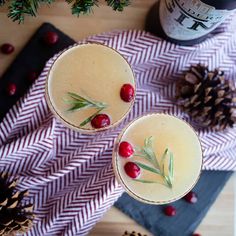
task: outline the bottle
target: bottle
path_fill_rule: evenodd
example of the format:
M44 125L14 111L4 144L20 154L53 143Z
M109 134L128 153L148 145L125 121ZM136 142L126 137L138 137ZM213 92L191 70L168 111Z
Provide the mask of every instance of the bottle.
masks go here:
M233 11L236 7L236 0L159 0L151 9L148 15L146 22L146 30L147 30L170 41L178 44L187 45L192 45L200 42L209 37L209 33L218 27Z

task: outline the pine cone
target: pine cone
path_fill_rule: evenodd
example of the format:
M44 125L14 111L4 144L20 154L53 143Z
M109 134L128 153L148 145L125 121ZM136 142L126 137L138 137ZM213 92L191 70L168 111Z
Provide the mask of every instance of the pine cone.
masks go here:
M124 236L146 236L148 235L144 235L140 233L138 233L134 231L131 232L133 233L129 233L128 231L125 231L123 235Z
M24 196L28 195L28 190L20 192L15 189L17 182L17 180L10 181L8 177L5 173L0 173L0 235L7 235L10 233L17 233L15 232L23 233L27 231L32 225L32 221L34 217L32 212L33 208L33 204L26 204L22 202Z
M184 78L178 82L177 87L177 98L182 108L186 112L195 120L201 125L205 127L209 127L221 130L227 127L232 127L236 121L235 112L236 96L235 89L230 85L229 81L225 79L224 72L217 69L213 71L209 71L208 67L199 64L196 66L191 66L190 70L186 74Z

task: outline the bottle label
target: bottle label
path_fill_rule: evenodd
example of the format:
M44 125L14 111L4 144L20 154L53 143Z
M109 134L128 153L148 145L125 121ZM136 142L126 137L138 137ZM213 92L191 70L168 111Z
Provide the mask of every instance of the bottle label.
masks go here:
M159 10L160 22L164 31L168 37L178 40L192 40L200 37L207 34L211 31L215 29L232 11L226 10L218 10L211 6L204 3L199 0L160 0L160 6Z

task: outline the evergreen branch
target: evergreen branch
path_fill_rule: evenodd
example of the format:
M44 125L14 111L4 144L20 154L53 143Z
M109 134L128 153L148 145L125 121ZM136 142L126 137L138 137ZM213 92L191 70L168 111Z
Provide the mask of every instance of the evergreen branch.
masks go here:
M0 6L2 6L6 3L9 2L9 10L8 17L12 19L14 21L18 21L18 23L23 23L26 15L33 16L37 16L38 9L41 3L46 4L44 3L50 4L56 0L0 0ZM65 0L68 4L72 4L71 9L73 15L79 16L82 14L86 14L92 12L94 6L98 6L98 0ZM123 11L124 7L128 6L130 4L130 0L106 0L108 6L112 7L114 11Z
M71 8L72 12L73 15L80 16L82 14L86 14L92 12L92 8L95 6L98 6L98 0L74 0L76 1L72 0L66 0L66 3L67 1L70 5L73 1L73 4Z
M18 21L18 23L22 23L24 21L25 15L28 15L36 17L37 13L40 3L46 3L50 4L55 0L11 0L10 3L8 17L9 17L14 21ZM5 2L4 0L3 2Z
M119 11L123 11L126 6L130 5L130 0L106 0L108 6L112 7L114 9L112 10Z

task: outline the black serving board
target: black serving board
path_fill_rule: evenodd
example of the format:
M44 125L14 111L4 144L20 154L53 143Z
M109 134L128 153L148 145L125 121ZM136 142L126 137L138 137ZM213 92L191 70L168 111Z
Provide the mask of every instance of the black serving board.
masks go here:
M52 25L48 23L44 23L35 33L30 39L22 50L17 56L13 62L7 70L0 79L0 122L10 108L16 103L18 99L26 93L32 82L27 78L31 72L36 72L38 75L42 71L46 62L56 53L75 43L75 41L56 28ZM44 43L43 37L47 31L52 31L56 32L59 36L59 41L54 45L50 46ZM16 95L12 96L7 96L6 89L7 85L11 82L17 84L17 90ZM1 54L0 56L0 60L4 60L5 55Z

